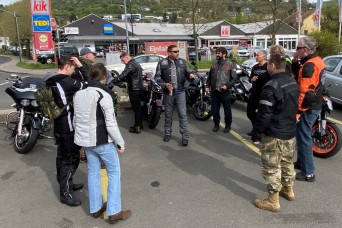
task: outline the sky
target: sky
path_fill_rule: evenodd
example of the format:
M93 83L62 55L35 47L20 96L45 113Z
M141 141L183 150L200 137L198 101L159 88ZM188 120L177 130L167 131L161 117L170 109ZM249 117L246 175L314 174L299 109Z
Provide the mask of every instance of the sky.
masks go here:
M17 0L0 0L0 4L6 5L13 4L13 3L19 1Z

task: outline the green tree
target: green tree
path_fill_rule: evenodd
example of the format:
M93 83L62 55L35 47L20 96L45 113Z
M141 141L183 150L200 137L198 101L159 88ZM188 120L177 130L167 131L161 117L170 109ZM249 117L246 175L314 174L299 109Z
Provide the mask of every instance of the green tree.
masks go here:
M321 25L321 29L324 30L337 34L339 30L339 15L338 11L339 7L337 1L332 1L328 2L325 2L322 6Z
M318 32L313 32L309 34L309 36L314 37L317 43L317 49L318 55L322 57L323 58L330 55L338 54L341 49L340 48L337 36L336 37L336 33L333 33L329 31L322 31L320 32L316 31Z

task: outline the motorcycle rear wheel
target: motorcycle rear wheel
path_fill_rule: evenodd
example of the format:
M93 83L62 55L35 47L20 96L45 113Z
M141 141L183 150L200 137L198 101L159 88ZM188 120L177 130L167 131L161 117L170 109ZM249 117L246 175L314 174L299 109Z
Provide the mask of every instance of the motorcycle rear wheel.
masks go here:
M315 124L312 129L312 134L313 142L312 149L315 156L322 158L328 158L333 156L337 154L340 150L342 145L341 144L341 133L339 129L335 124L331 123L327 123L326 126L326 134L320 137L320 133L318 131L318 124Z
M201 106L201 102L199 101L196 102L193 108L193 113L196 119L201 121L205 121L209 119L212 115L211 106L211 102L210 98L204 98L203 100L202 109Z
M31 151L34 146L36 143L39 135L39 131L38 129L34 129L30 124L26 123L22 125L22 136L19 137L17 133L14 137L14 148L17 153L22 154L26 154Z
M154 129L157 126L160 119L161 111L162 111L162 107L158 106L154 103L153 103L151 108L151 112L148 116L148 125L150 129Z

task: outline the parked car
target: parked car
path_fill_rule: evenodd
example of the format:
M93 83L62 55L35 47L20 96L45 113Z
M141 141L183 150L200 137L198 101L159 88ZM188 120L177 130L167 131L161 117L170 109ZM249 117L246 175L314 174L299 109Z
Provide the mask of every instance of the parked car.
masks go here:
M140 55L133 58L141 65L141 66L145 72L153 72L155 73L158 62L162 59L167 57L166 56L154 54L147 54L145 55ZM108 65L107 64L106 68L111 71L115 74L118 75L122 73L125 67L125 64L119 63L116 64Z
M342 55L335 55L331 56L328 56L323 59L325 64L325 87L329 90L331 98L332 98L333 102L337 103L342 104Z
M189 61L194 60L196 60L196 52L195 47L188 47L188 59ZM199 48L198 52L198 56L200 62L201 60L201 52Z
M247 70L247 71L250 75L252 67L256 64L257 64L257 63L256 59L252 58L250 59L249 59L243 62L241 66L242 69Z
M250 51L244 47L240 46L235 46L229 51L228 52L228 57L232 58L235 55L233 54L237 54L238 57L250 57Z
M58 58L59 54L61 56L74 56L78 57L79 55L79 53L77 47L73 46L63 46L61 47L57 47L55 50L57 58ZM43 63L43 64L47 63L48 64L52 64L54 61L54 51L37 51L37 61Z

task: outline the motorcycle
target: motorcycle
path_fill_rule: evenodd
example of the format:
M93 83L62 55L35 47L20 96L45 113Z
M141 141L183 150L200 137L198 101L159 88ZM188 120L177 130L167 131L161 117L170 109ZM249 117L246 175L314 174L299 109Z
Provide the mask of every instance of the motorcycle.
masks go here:
M212 115L211 106L211 98L209 94L205 91L206 85L206 81L208 74L209 73L201 74L196 71L198 70L195 70L197 77L191 82L190 83L186 90L186 100L187 108L192 108L193 112L194 115L197 120L205 121L209 119Z
M314 155L318 157L325 158L331 157L335 155L340 151L341 147L341 132L334 122L327 120L327 113L333 112L333 107L329 92L329 91L325 90L323 94L323 99L322 110L318 118L312 128L312 135L313 143L312 148Z
M249 92L252 87L252 85L249 81L249 73L247 70L243 69L237 71L237 80L234 84L231 89L231 104L233 104L236 100L244 102L246 102L247 104L248 100Z
M5 80L14 84L4 91L15 101L14 107L17 109L7 115L5 124L8 129L12 131L12 136L14 139L14 147L15 151L21 154L26 154L35 146L37 139L52 128L52 125L50 119L45 118L42 114L35 99L34 94L38 88L45 86L45 84L42 78L26 77L28 78L21 78L16 75L12 75Z
M149 73L144 73L144 85L145 91L142 102L142 107L143 115L145 115L147 119L148 123L148 128L153 129L158 125L163 107L163 90L161 86L157 84L157 82L153 79L154 75L152 72L147 72Z

